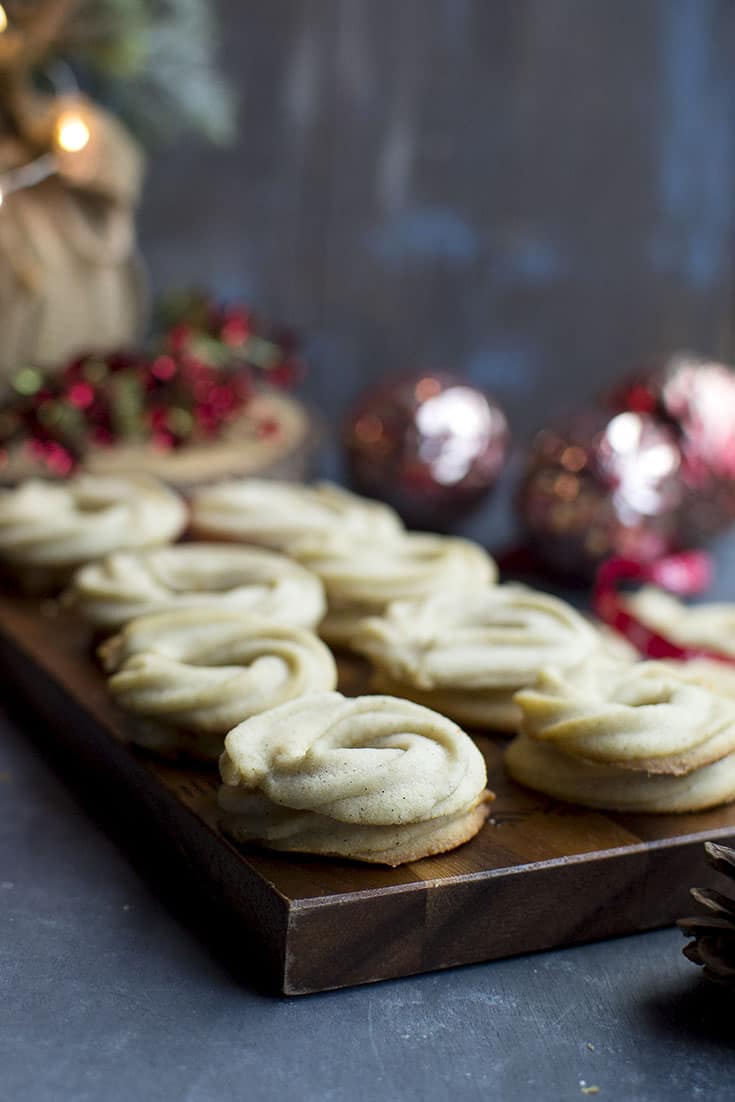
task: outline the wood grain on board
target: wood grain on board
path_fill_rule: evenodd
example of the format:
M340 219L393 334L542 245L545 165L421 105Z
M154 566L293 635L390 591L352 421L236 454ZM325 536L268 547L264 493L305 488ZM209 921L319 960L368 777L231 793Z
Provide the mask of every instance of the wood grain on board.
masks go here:
M392 869L335 860L236 849L217 829L216 773L162 763L124 744L120 721L108 700L103 678L93 663L88 629L50 604L41 612L28 601L0 599L0 651L6 671L44 722L44 737L116 783L139 808L151 830L164 837L234 913L268 965L275 985L289 995L357 984L645 929L671 922L686 909L688 884L702 881L701 843L708 838L735 840L735 806L686 816L636 816L605 814L561 804L512 784L504 775L501 762L503 740L479 737L496 797L490 820L476 838L453 852ZM344 691L359 689L360 669L347 662L344 669Z

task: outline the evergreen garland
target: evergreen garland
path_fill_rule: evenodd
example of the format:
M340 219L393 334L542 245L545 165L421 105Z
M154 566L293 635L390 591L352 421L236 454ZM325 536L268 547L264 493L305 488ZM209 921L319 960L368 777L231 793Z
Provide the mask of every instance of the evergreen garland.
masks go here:
M159 145L174 141L186 132L197 132L214 142L225 142L233 136L235 111L232 91L217 64L218 30L214 5L206 0L76 0L58 32L41 61L42 69L62 61L71 67L84 91L116 113L145 145ZM6 0L8 13L30 21L38 0Z

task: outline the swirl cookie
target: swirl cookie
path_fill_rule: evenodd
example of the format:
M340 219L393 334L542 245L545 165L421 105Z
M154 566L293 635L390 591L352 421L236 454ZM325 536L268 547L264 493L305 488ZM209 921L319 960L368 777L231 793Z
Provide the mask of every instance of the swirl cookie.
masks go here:
M192 495L192 530L198 537L252 543L290 553L295 545L305 540L319 544L329 543L336 532L357 538L381 540L393 538L404 529L396 513L389 507L351 493L329 482L306 485L252 478L226 481L202 488Z
M634 813L683 813L704 810L735 800L735 754L731 754L707 766L684 775L633 773L611 766L583 761L567 756L551 745L536 741L521 733L506 750L505 765L510 775L521 784L557 799L597 809Z
M701 674L673 667L671 663L643 662L597 676L587 671L583 680L544 670L534 687L518 693L515 698L522 714L521 734L506 753L506 767L516 780L554 796L596 807L621 810L676 812L698 810L735 799L735 701L711 691L701 683Z
M152 613L180 608L219 607L256 615L275 622L313 629L325 613L326 604L322 585L314 575L282 555L256 548L238 547L227 544L183 544L143 551L114 553L77 571L67 592L68 600L86 620L98 627L117 628L129 620Z
M450 591L483 589L496 579L497 566L483 548L471 541L436 535L409 532L388 542L340 540L327 548L303 544L294 551L295 557L322 580L327 594L328 614L318 630L327 641L339 645L351 646L359 623L366 617L382 613L394 600L425 597L439 589Z
M701 686L711 692L735 700L735 665L720 661L702 658L685 661L667 660L661 660L658 664L665 668L670 668L690 682Z
M484 759L469 737L451 721L411 702L378 695L349 699L338 693L323 693L296 700L244 722L228 734L220 766L223 782L218 795L223 827L237 842L254 842L276 850L305 852L394 866L454 848L476 835L485 820L489 800Z
M99 648L100 659L109 674L108 687L117 705L135 717L129 728L130 741L168 755L179 753L206 760L216 760L222 750L225 733L246 718L308 693L334 689L338 677L332 655L316 636L300 628L289 627L212 606L153 614L133 621Z
M0 562L31 589L41 590L59 585L80 565L114 551L156 546L175 540L186 526L187 512L183 500L161 483L144 476L122 478L83 475L62 484L32 479L11 490L0 491Z
M365 619L356 631L352 646L370 659L376 670L376 688L416 700L470 726L514 733L521 716L513 695L520 689L534 682L541 668L552 663L565 670L593 661L623 661L628 654L609 642L594 626L563 601L519 585L485 586L457 593L440 591L419 601L392 603L383 617Z
M708 603L688 606L666 592L655 587L647 586L627 598L626 605L641 622L678 645L689 648L700 648L728 655L735 658L735 605L726 603Z

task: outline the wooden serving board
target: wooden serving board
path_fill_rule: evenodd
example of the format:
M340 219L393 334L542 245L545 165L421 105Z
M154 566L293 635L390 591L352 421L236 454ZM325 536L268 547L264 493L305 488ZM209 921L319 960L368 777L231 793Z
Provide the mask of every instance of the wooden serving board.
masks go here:
M475 839L451 853L392 869L343 861L239 850L217 830L216 773L161 763L124 743L119 719L108 699L103 678L92 660L90 634L81 623L51 607L3 597L0 601L0 654L4 667L44 721L46 736L118 783L139 804L141 817L183 854L197 876L213 884L262 954L282 993L301 994L438 969L666 925L691 909L688 885L708 882L701 845L706 839L735 840L735 806L682 817L602 814L562 804L516 786L502 773L502 740L477 738L487 760L490 785L497 795L489 822ZM365 675L357 663L343 665L343 692L359 692Z

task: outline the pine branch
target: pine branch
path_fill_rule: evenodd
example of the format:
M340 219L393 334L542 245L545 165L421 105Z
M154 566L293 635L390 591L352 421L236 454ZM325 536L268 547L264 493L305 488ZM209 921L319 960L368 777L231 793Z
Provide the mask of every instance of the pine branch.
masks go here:
M214 141L226 141L234 130L234 103L231 90L216 64L217 30L215 17L207 0L39 0L13 3L7 0L11 26L0 38L0 113L9 120L8 129L23 131L22 108L33 70L59 59L71 63L85 91L115 111L140 139L151 145L174 141L185 131L197 131Z

